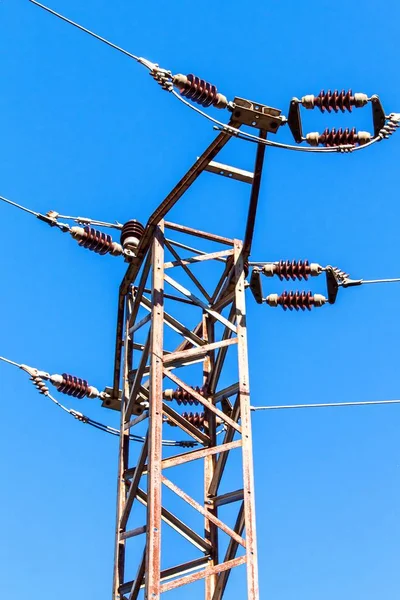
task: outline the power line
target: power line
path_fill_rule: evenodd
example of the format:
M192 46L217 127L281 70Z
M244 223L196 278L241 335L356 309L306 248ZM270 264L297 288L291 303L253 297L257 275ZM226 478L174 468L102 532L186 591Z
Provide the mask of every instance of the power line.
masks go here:
M0 195L0 200L13 206L21 210L31 214L37 217L38 217L39 213L36 212L13 201L12 201L5 197L1 196Z
M84 32L91 36L125 55L138 62L141 62L141 64L145 64L144 60L121 47L115 44L103 37L90 30L68 18L48 7L40 3L35 0L28 0L32 3L43 9L53 15L67 23Z
M212 117L183 98L182 93L195 102L207 106L215 103L208 99L217 96L216 88L206 82L194 77L189 84L190 94L185 91L178 94L173 88L177 83L180 74L174 77L171 71L162 68L147 59L137 56L94 32L35 0L29 0L30 2L67 23L136 61L149 69L155 80L160 84L162 88L169 92L183 104L213 123L216 129L224 132L243 140L272 147L300 152L317 153L348 153L364 149L381 140L390 136L399 125L400 115L393 113L387 117L388 121L377 134L369 141L358 146L348 143L338 143L332 144L327 147L311 147L311 148L276 142L245 132ZM223 107L234 110L234 103L227 101L224 96L226 103ZM195 82L196 78L203 86L200 92L199 84ZM281 124L287 123L287 119L282 118ZM214 87L214 92L209 91Z
M272 410L290 409L313 408L328 408L350 406L382 405L393 404L400 404L400 400L382 400L378 401L371 401L349 402L322 403L310 404L286 405L256 406L250 406L251 411Z

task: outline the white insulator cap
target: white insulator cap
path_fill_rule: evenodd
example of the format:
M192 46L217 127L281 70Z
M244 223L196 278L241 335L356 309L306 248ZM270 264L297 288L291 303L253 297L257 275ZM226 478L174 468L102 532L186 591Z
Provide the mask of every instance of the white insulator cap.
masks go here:
M279 294L271 294L267 296L266 301L268 305L272 307L277 307L278 305Z
M173 76L173 84L180 89L184 88L184 86L188 83L188 79L186 75L182 74L177 74Z
M362 93L355 93L354 96L355 101L355 105L357 108L365 106L368 102L368 97L366 94Z
M164 399L168 400L172 400L173 399L173 395L174 391L173 389L167 389L163 391L163 395Z
M220 93L217 93L216 99L213 103L213 104L216 108L223 109L227 107L229 102L226 96Z
M312 146L318 146L320 137L320 133L318 132L311 132L306 135L306 141Z
M308 109L310 109L314 108L315 96L313 95L307 95L302 97L301 102L304 107Z
M78 240L82 239L85 235L85 231L84 228L77 226L75 226L70 229L70 233L74 239Z
M93 386L88 386L86 394L88 398L96 398L100 397L100 391L96 388Z
M322 266L316 263L312 263L308 266L310 267L310 272L311 276L316 276L320 275L323 269Z
M358 141L360 145L365 144L371 141L372 135L371 137L371 133L364 131L359 131L357 134Z
M58 374L55 374L50 376L50 380L52 384L57 385L61 385L64 381L64 379L62 375Z
M265 276L270 277L274 276L274 267L275 267L274 263L268 263L262 267L262 271Z
M110 253L110 254L114 256L118 256L122 254L123 252L122 246L118 243L117 242L113 242L111 246Z
M140 241L138 237L134 236L130 236L125 238L123 242L123 246L124 250L128 250L134 253L138 246Z
M314 294L313 298L314 300L314 306L316 307L320 307L327 303L328 301L326 297L320 294Z

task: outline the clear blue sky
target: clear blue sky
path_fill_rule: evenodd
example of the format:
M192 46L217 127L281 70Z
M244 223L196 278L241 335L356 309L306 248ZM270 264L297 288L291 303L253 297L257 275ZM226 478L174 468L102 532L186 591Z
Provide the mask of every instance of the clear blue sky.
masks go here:
M0 193L33 208L121 221L136 217L144 221L215 135L211 126L161 90L137 64L22 0L4 0L0 5L0 123ZM399 406L260 413L254 417L254 435L261 597L277 600L399 599L400 491ZM287 110L291 97L336 87L380 95L387 112L400 111L400 87L398 75L400 5L396 2L243 3L236 0L213 3L52 0L51 6L128 49L176 72L193 72L213 82L232 99L235 94ZM3 489L0 504L0 596L20 600L110 599L113 552L117 440L70 419L34 390L25 374L3 364L0 368L2 429L0 455ZM398 176L400 133L388 141L349 156L318 156L268 149L252 260L305 259L339 266L355 277L400 277L398 234L399 209ZM82 250L71 238L6 205L1 206L2 262L0 354L51 372L70 372L86 378L101 389L111 381L117 289L125 268L123 261ZM336 305L306 314L286 313L248 301L253 405L399 398L398 358L400 285L343 290ZM246 202L244 186L206 174L173 212L174 220L232 236L241 234ZM305 114L306 130L352 125L371 131L370 108L347 115ZM254 146L235 140L220 159L251 170ZM117 420L88 400L73 406L109 423ZM274 280L263 284L272 292L282 289ZM312 290L323 291L323 281L312 282ZM278 139L289 141L289 131L282 131ZM192 599L202 598L195 588Z

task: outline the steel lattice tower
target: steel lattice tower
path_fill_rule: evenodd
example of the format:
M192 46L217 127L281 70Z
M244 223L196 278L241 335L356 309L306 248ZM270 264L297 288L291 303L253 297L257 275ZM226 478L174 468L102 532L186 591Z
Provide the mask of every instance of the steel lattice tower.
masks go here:
M265 148L261 143L257 151L255 172L245 174L224 165L226 173L251 183L250 203L244 243L164 221L162 219L203 170L216 170L212 160L230 138L226 133L221 133L173 190L149 220L135 258L129 267L120 289L115 370L114 409L121 377L122 385L116 538L113 600L138 599L141 588L145 587L145 599L159 599L161 593L204 579L205 600L233 597L226 592L231 569L244 564L247 571L247 600L259 600L258 585L255 510L245 296L245 271L253 233ZM168 525L197 551L197 557L187 562L184 555L177 564L162 568L161 534ZM204 466L200 492L196 500L172 481L182 464L191 465L200 460ZM179 454L163 459L162 440L167 421L199 445L193 450L182 449ZM163 506L163 492L167 488L199 514L203 521L202 532L186 525L179 511ZM220 493L221 483L229 480L228 455L240 452L242 465L241 488ZM130 463L130 429L147 419L146 440L135 464ZM211 262L218 271L218 282L212 290L206 290L191 269L195 264L207 274ZM173 230L189 240L178 247L196 250L195 256L183 260L165 234L165 230ZM125 557L130 540L142 536L142 555L135 573ZM200 416L181 415L170 402L174 397L200 406L205 414ZM196 327L188 328L178 317L182 301L197 312ZM187 367L197 363L202 365L202 386L196 390L186 374ZM219 518L220 507L232 503L237 508L234 525L229 525ZM164 327L172 328L181 338L181 343L172 351L165 346ZM168 274L180 268L189 276L193 289L187 289ZM131 513L136 502L146 507L146 523L136 521ZM214 247L211 252L192 248L189 241L194 237ZM227 363L228 353L235 357L237 375ZM139 320L138 312L141 306L149 310L149 317ZM223 535L229 541L223 555L219 552ZM169 381L180 393L166 392L165 382ZM143 344L136 343L136 334L146 330ZM150 403L148 413L142 413L142 401ZM221 378L230 382L219 390ZM215 435L222 426L223 436ZM265 139L266 133L263 129L259 134ZM175 293L165 292L166 285ZM165 309L166 297L171 308ZM172 260L165 259L167 251Z

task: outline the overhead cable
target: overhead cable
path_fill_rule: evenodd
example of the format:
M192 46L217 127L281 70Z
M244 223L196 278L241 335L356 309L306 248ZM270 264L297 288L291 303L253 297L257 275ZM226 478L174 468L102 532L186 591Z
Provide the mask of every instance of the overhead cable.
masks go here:
M251 406L249 410L253 411L272 410L291 409L314 408L329 408L349 406L383 405L392 404L400 404L400 399L398 400L389 400L371 401L349 402L320 403L310 404L281 405L259 406Z
M240 130L216 119L192 104L193 101L205 107L213 106L222 109L226 108L234 112L237 108L236 104L240 99L235 98L235 102L229 102L225 96L217 92L217 87L193 75L173 75L171 71L159 67L159 65L145 58L137 56L94 32L35 0L28 0L33 4L134 60L147 68L152 76L158 84L185 105L213 123L216 129L243 140L278 148L300 152L325 153L347 153L366 148L377 142L390 136L399 127L400 115L393 113L386 117L382 113L382 122L375 129L374 137L367 132L360 132L356 135L355 130L332 130L330 133L327 129L322 136L316 133L310 134L305 139L301 133L301 123L299 119L298 105L302 103L307 108L313 108L318 105L321 110L351 110L351 105L362 106L371 101L377 103L383 112L378 96L369 97L365 94L354 94L350 91L322 93L316 97L309 95L300 100L296 98L292 99L289 112L289 120L282 116L278 116L274 133L279 126L288 122L293 135L298 143L307 141L313 146L321 145L326 147L304 147L276 142ZM173 90L174 86L178 88L180 93ZM256 120L251 125L256 127ZM184 96L192 101L187 101Z

